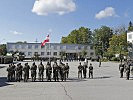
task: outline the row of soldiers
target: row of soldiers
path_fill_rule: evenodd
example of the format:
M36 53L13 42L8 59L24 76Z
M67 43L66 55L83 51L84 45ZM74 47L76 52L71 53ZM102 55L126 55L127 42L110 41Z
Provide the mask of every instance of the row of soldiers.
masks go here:
M34 63L36 62L34 62L31 67L27 64L29 63L25 63L24 67L23 65L22 67L21 63L17 64L17 66L13 65L15 64L10 64L8 68L7 69L8 74L7 77L8 81L19 81L19 83L22 79L22 75L24 79L24 82L27 82L29 78L29 73L31 70L31 79L32 81L36 81L37 69L38 67L38 77L39 81L43 81L44 77L44 70L46 70L46 77L47 81L51 81L52 77L52 71L53 73L53 78L55 81L59 81L60 78L62 81L66 81L67 77L68 79L69 72L69 68L70 70L68 63L64 64L61 61L59 65L58 66L57 62L54 62L53 67L52 67L50 62L47 63L46 67L44 67L44 66L41 61L40 64L38 66Z
M119 64L120 78L123 78L123 74L126 73L126 79L129 80L130 76L130 71L133 75L133 69L132 62L129 61L125 62L122 64L123 63ZM132 65L132 69L131 67Z
M85 61L83 65L81 65L81 63L80 61L78 68L78 78L82 78L82 72L85 79L86 77L87 71L87 67L89 70L89 78L93 78L93 67L91 63L90 62L90 66L88 67L88 63L86 62Z

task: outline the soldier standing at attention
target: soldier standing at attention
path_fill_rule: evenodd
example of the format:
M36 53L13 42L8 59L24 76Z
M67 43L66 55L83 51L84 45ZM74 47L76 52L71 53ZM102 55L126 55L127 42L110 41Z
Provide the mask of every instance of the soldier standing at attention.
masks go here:
M126 76L127 80L129 80L130 74L130 65L126 64L126 69L125 67L126 72Z
M23 67L24 77L24 82L27 82L28 80L28 69L29 71L27 64L29 63L25 63L25 66Z
M93 78L93 67L91 63L90 62L89 71L89 78Z
M59 72L58 66L57 62L54 62L53 67L53 78L55 81L59 81L59 74L58 76Z
M67 79L69 75L69 70L70 68L67 62L65 66L66 68L66 75Z
M88 67L86 62L84 62L83 69L83 73L85 79L86 77L87 69Z
M51 81L51 77L52 69L51 64L48 62L46 66L46 75L47 81Z
M120 64L119 67L120 74L120 78L123 78L124 66L124 64Z
M15 68L16 74L16 80L15 78L16 82L19 81L19 83L21 79L20 74L21 74L20 63L16 65L18 66Z
M39 76L39 80L42 81L43 81L44 71L44 64L43 66L42 61L38 66L39 74L38 72Z
M82 78L82 72L83 66L82 66L80 61L78 68L78 78Z
M13 71L12 66L10 64L8 68L7 67L8 76L7 74L7 79L9 82L12 81Z
M22 74L23 69L23 65L22 67L21 63L19 63L20 74L20 78L22 81L22 76L23 72Z
M36 79L36 74L37 66L35 65L35 61L31 67L31 75L32 81L35 81Z

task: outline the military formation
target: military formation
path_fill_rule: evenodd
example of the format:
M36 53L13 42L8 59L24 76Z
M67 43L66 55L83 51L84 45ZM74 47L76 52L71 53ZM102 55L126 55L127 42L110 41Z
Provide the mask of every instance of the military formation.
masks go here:
M88 68L88 63L86 62L84 62L83 66L80 61L78 68L78 78L82 78L80 79L85 78L87 78L87 67L89 70L89 78L93 78L93 67L91 63L90 62L90 66Z
M31 81L34 82L37 80L37 73L38 75L38 80L40 81L44 81L44 72L46 69L46 79L47 81L51 81L53 79L55 81L59 81L59 80L63 81L67 81L65 80L67 79L69 75L69 71L70 67L69 67L68 63L65 64L60 61L59 66L55 61L52 67L50 62L47 62L46 66L45 67L41 61L40 64L37 66L34 61L31 67L30 65L29 67L28 63L25 63L23 67L21 64L22 63L19 63L16 65L12 63L12 65L11 63L7 69L7 73L8 72L7 78L9 82L13 81L20 82L22 79L25 83L26 82L29 80L29 76L31 73ZM53 74L53 78L52 76Z
M125 72L126 79L129 80L131 73L133 76L133 62L131 61L126 61L122 64L123 63L119 64L120 78L123 78Z

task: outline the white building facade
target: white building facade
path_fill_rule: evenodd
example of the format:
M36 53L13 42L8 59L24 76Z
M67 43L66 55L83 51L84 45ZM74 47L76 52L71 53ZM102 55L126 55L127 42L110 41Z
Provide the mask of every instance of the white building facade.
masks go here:
M69 44L53 43L46 43L44 47L41 47L41 43L7 43L7 52L12 52L13 50L13 52L17 51L22 52L26 55L26 58L30 58L34 56L35 53L39 54L41 58L42 57L53 57L60 58L60 54L61 52L65 52L68 58L69 57L74 57L78 55L79 53L83 52L83 50L87 53L86 57L95 57L95 53L92 46L90 45L73 44Z
M133 32L128 32L127 35L127 42L130 43L131 43L132 47L129 47L128 50L128 54L129 58L133 59Z

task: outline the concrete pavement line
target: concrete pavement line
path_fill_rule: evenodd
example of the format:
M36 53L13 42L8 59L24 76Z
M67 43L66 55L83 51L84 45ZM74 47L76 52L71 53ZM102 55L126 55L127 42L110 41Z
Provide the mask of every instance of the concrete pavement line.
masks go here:
M60 83L62 82L59 82L60 84L63 88L65 92L66 96L68 96L70 100L73 100L71 96L69 95L68 94L68 93L64 85L62 84Z

